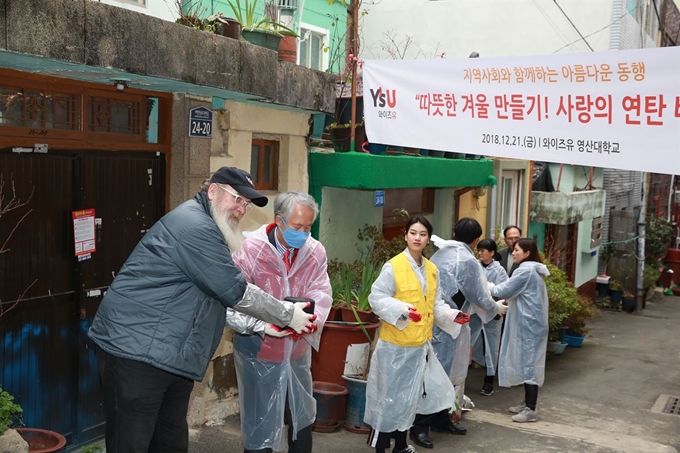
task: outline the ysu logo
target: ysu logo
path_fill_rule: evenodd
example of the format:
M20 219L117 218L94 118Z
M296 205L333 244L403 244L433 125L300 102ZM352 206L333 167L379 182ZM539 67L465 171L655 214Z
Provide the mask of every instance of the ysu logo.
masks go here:
M373 99L374 107L380 108L384 108L386 105L391 108L395 108L397 103L396 96L396 90L383 90L382 88L378 88L378 90L370 89L370 93Z

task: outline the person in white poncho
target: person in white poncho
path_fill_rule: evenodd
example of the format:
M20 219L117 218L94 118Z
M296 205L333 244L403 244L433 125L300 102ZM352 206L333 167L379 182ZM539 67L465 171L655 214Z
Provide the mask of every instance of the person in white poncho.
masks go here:
M446 373L435 356L431 344L434 323L454 338L460 331L460 324L469 321L469 317L450 307L442 300L437 268L421 254L428 243L432 232L432 225L424 217L413 217L407 222L405 237L407 248L384 265L379 276L372 286L369 302L373 310L382 320L380 335L371 359L366 392L366 403L364 421L373 428L369 438L369 444L376 449L376 453L384 453L390 446L391 438L395 439L394 453L415 453L415 448L407 444L406 434L417 414L432 414L451 407L453 399L453 387Z
M546 354L548 331L548 312L549 306L546 286L543 279L550 274L547 268L542 262L535 241L527 238L517 241L512 252L513 260L518 266L508 281L491 288L491 294L495 297L507 299L508 308L502 340L499 361L499 385L506 387L524 384L525 390L525 400L517 406L511 407L508 411L518 414L511 418L516 422L533 422L538 420L538 413L536 409L538 389L544 383Z

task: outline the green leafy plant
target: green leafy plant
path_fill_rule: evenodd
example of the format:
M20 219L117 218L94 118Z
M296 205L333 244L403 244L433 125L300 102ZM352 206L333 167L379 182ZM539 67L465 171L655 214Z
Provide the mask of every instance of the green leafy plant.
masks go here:
M562 326L568 330L566 331L579 335L583 335L589 331L586 325L588 321L597 311L597 310L591 298L583 295L578 295L577 299L577 303L574 310L562 322Z
M663 259L666 254L673 236L673 227L665 218L650 216L646 218L645 233L645 261L649 264L653 264Z
M549 341L555 341L560 339L560 330L564 328L563 322L578 309L578 295L575 287L568 279L566 273L553 264L546 260L544 262L548 268L550 275L545 278L545 282L547 290L549 303L549 317L548 321L549 327Z
M616 252L616 248L614 242L606 242L600 245L600 259L603 263L604 267L604 273L607 274L607 270L609 263Z
M614 279L610 279L609 285L609 289L612 291L623 291L623 285L618 280Z
M661 268L661 264L657 261L652 264L645 263L644 267L643 276L643 288L646 290L655 287L656 283L659 278L661 274L659 270Z
M21 424L21 418L23 411L20 405L14 403L14 397L0 387L0 436L8 429Z
M91 444L86 446L81 449L81 453L99 453L103 451L103 449L101 445L97 444Z
M235 19L239 21L244 29L253 30L255 29L268 31L276 34L281 35L281 31L285 31L286 33L295 36L299 36L293 30L265 15L260 17L256 16L256 10L260 0L243 0L243 4L240 0L227 0L227 1L233 12Z
M380 274L382 268L377 266L370 260L367 254L363 264L361 284L357 292L357 309L366 311L371 309L368 298L371 292L371 287Z

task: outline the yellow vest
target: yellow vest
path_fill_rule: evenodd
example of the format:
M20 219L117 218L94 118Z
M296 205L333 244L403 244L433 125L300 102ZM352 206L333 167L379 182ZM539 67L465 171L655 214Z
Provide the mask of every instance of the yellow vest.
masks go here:
M401 330L390 324L383 322L380 331L380 338L384 341L406 347L416 347L425 344L428 339L432 340L432 333L434 322L434 307L437 279L437 269L435 265L423 257L425 266L427 286L427 295L423 294L422 287L407 258L404 251L390 260L394 271L396 289L395 298L416 307L418 313L422 315L422 319L418 322L411 321L405 329Z

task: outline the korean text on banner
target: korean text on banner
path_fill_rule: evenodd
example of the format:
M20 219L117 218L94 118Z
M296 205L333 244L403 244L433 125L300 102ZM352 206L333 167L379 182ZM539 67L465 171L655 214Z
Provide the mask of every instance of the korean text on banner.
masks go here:
M560 55L440 60L365 61L363 67L365 115L367 134L377 143L482 155L680 175L680 47Z

